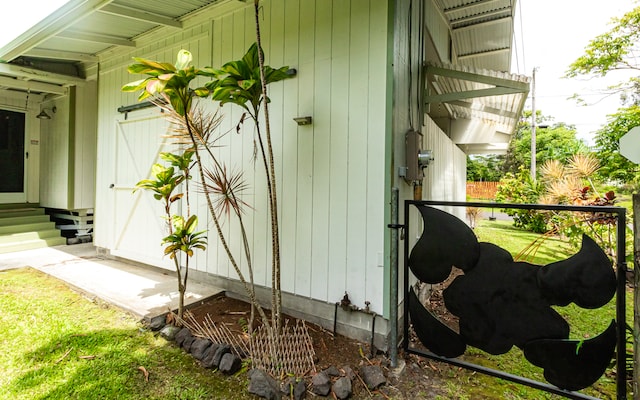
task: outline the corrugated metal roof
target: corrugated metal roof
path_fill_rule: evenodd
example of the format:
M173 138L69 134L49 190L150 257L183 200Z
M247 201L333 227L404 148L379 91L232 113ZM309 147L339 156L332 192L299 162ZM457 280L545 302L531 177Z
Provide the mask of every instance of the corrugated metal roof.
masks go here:
M226 0L71 0L39 23L8 44L0 49L0 59L7 63L21 66L20 76L14 74L15 67L7 67L0 71L0 77L9 77L32 80L41 83L59 85L69 71L78 71L77 76L70 78L69 83L77 83L77 78L82 78L82 71L89 65L97 62L99 54L119 46L135 46L137 38L162 27L170 27L181 29L183 19L196 12L215 3L219 3ZM47 60L50 60L48 74L38 74L28 75L27 67L47 68ZM10 82L5 78L4 83L0 88L9 88ZM76 66L72 69L63 66L64 63ZM46 93L46 84L38 87ZM59 89L52 87L52 93L57 93Z
M447 128L451 139L468 154L504 152L521 116L529 90L530 77L510 74L515 6L516 0L434 0L448 24L452 45L451 63L432 62L427 69L427 79L431 95L425 99L430 106L432 118L451 118Z
M506 72L510 71L511 55L511 46L513 33L515 6L515 0L435 0L449 24L451 33L452 47L454 54L453 62L458 65Z

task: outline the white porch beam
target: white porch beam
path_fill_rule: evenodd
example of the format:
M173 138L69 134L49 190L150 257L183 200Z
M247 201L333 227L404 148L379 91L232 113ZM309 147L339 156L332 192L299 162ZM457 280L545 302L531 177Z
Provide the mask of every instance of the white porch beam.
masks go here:
M61 95L67 94L67 88L57 85L39 82L32 81L28 81L6 77L0 77L0 87L12 89L17 89Z
M0 63L0 75L7 75L9 76L53 84L62 85L84 85L85 79L35 69L8 64Z
M501 48L503 49L498 49L473 53L471 53L460 55L457 56L457 60L459 61L472 58L494 55L508 53L512 50L509 48Z
M95 34L72 31L66 30L68 31L61 32L56 35L57 37L69 39L74 40L108 44L120 46L134 47L136 46L135 42L130 40L112 36L107 35Z
M40 49L33 49L28 51L23 54L25 56L37 58L43 58L56 60L75 61L94 63L98 63L99 59L98 57L90 54L74 52Z
M46 18L0 49L0 61L10 61L18 57L59 33L96 10L112 2L114 0L71 0Z
M174 19L138 9L112 4L108 4L98 10L100 12L145 22L152 24L180 28L183 26L181 22Z

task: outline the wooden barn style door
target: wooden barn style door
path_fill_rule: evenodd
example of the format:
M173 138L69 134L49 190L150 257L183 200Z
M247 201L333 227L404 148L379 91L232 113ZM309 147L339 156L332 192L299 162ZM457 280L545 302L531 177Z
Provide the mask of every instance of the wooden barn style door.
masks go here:
M114 232L112 254L145 263L172 269L172 264L162 257L161 239L166 235L164 222L161 217L163 212L162 205L149 193L142 190L134 192L136 183L143 179L150 178L152 165L160 162L159 153L168 151L166 135L170 125L158 109L154 108L124 115L115 121L116 129L115 154L114 166L115 170L115 180L112 184L114 215Z

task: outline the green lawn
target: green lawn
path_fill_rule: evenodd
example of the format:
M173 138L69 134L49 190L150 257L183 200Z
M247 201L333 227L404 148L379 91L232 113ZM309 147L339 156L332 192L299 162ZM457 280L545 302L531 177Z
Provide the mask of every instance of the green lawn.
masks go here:
M0 375L0 399L211 399L215 398L234 399L250 399L246 380L235 377L226 377L219 373L201 368L193 358L165 340L144 329L133 316L103 303L92 301L71 290L63 283L36 270L27 268L0 272L0 363L2 371ZM143 367L150 374L147 382L139 367Z
M553 395L524 386L479 374L463 373L452 369L450 373L465 382L463 396L456 398L473 399L489 399L493 398L516 399L558 399L563 397ZM496 221L480 220L475 230L479 240L493 243L510 251L514 257L520 252L538 239L540 235L514 228L510 221ZM571 325L571 339L587 338L603 331L615 316L615 299L599 310L585 310L575 306L555 308ZM463 357L468 361L539 381L544 382L541 369L528 363L519 349L514 349L505 355L493 356L471 347ZM535 254L534 258L527 261L542 265L563 259L571 255L576 251L556 238L547 238L542 244ZM615 377L609 369L605 374L593 387L585 389L583 393L599 398L615 398ZM633 292L628 289L626 314L628 322L633 326ZM450 390L453 395L458 388L454 387Z

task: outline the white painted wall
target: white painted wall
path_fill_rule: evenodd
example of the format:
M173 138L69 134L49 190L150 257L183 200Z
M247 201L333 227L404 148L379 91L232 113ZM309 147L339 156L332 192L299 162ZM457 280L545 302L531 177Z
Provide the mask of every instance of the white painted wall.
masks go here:
M70 128L69 123L69 97L65 96L57 100L45 102L41 105L52 118L38 120L42 131L40 143L41 153L41 164L42 170L40 184L40 205L44 207L66 209L69 205L69 188L71 184L70 179L69 160L71 156L69 137ZM56 107L56 114L51 111L52 107Z
M95 197L96 137L97 81L88 81L85 85L69 88L69 94L40 104L52 118L39 120L32 117L40 126L42 133L40 137L40 159L41 165L40 194L40 205L45 207L72 210L94 208ZM56 107L56 113L52 112L52 107Z
M270 86L270 107L280 212L282 253L282 288L289 293L333 303L348 292L353 303L361 307L370 300L372 310L381 313L383 308L385 211L385 139L388 114L386 92L389 69L387 43L388 15L387 2L362 0L307 0L293 1L275 0L263 2L262 21L263 45L269 64L275 67L286 65L298 69L298 77ZM240 58L253 41L253 8L234 1L233 7L213 8L207 21L200 14L197 24L186 21L187 29L173 36L164 35L127 53L110 55L102 60L99 78L99 113L95 244L113 250L120 239L114 221L127 211L114 209L116 191L108 188L125 169L114 166L117 153L117 120L124 117L116 111L119 106L136 103L136 95L120 93L121 85L138 78L125 72L133 56L173 62L179 49L184 48L194 53L196 66L219 66L227 61ZM233 130L242 113L239 108L227 104L222 110L226 116L221 126L222 131L232 130L219 142L218 157L227 162L230 169L242 168L250 188L243 198L255 209L246 214L245 219L252 247L256 282L261 285L271 285L270 264L269 224L262 166L253 163L254 137L249 124L239 136ZM212 230L208 252L197 256L195 269L230 278L236 277ZM162 265L160 242L138 240L139 261ZM127 226L129 238L156 236L154 222ZM232 251L240 251L239 229L236 223L226 222L223 230L233 238ZM207 224L204 201L199 197L192 204L201 218L201 226ZM306 115L313 116L313 125L298 127L292 118ZM133 182L146 177L131 175L128 181ZM162 207L155 202L158 219Z

